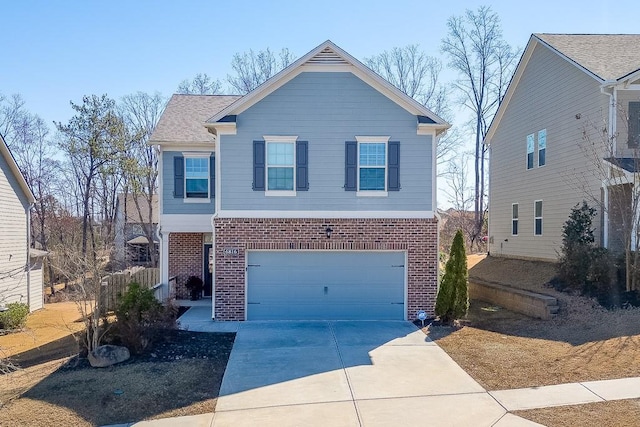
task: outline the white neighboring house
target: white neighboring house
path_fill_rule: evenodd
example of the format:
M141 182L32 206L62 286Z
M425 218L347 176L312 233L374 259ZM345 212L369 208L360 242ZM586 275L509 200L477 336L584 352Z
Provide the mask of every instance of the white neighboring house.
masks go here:
M0 134L0 308L14 302L20 302L28 304L31 312L43 308L43 285L41 265L41 259L46 252L30 249L30 210L35 202L35 198L19 169L4 140Z

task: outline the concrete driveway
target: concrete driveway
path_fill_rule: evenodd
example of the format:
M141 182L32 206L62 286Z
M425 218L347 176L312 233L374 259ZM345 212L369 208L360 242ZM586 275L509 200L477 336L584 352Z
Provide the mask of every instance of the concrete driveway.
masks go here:
M509 414L499 404L440 348L409 322L380 322L318 321L314 322L241 322L223 381L213 420L213 426L288 426L311 425L352 426L425 425L434 426L493 426L536 425Z

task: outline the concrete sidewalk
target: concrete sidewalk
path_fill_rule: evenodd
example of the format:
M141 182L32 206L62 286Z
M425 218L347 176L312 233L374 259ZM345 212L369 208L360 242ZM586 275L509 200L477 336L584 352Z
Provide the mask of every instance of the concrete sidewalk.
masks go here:
M281 426L316 425L349 426L421 425L438 426L540 426L507 411L640 397L640 378L487 392L442 350L409 322L242 322L232 326L215 322L199 324L193 320L194 329L211 331L237 329L237 336L224 377L215 413L130 424L137 426Z

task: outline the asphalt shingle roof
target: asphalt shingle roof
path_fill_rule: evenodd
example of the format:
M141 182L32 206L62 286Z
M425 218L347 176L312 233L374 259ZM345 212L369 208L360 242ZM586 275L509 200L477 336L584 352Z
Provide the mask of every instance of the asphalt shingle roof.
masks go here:
M241 96L233 95L192 95L174 94L169 101L150 139L151 143L173 142L178 143L190 143L213 142L213 137L204 126L206 120L236 101Z
M533 34L562 54L604 80L618 80L640 69L640 34Z

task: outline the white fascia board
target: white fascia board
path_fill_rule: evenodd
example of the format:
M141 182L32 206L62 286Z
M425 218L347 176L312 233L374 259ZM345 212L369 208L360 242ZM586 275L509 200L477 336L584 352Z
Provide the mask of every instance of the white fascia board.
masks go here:
M314 219L430 219L434 218L434 211L304 211L258 210L220 210L217 217L222 218L284 218L289 219L293 218Z
M450 124L439 124L419 123L417 129L417 135L440 135L445 133L451 126Z
M201 143L195 143L191 142L187 143L180 143L174 141L174 142L162 144L154 144L159 146L161 151L213 151L215 147L215 142Z
M219 137L221 135L234 135L237 133L236 122L226 122L206 123L205 121L204 125L208 130L211 133Z
M166 149L166 147L182 146L197 147L211 147L215 145L215 141L191 141L187 142L177 141L149 141L147 145L157 145Z
M9 150L7 145L0 134L0 153L4 158L9 167L27 199L30 204L34 204L36 200L33 193L21 172L14 158Z
M162 233L185 232L199 232L206 233L211 232L211 217L213 213L209 214L164 214L160 216L160 224L162 228Z
M212 143L206 145L178 144L173 145L161 146L161 151L182 152L205 153L209 152L210 153L214 152L216 148L216 144L210 144Z

